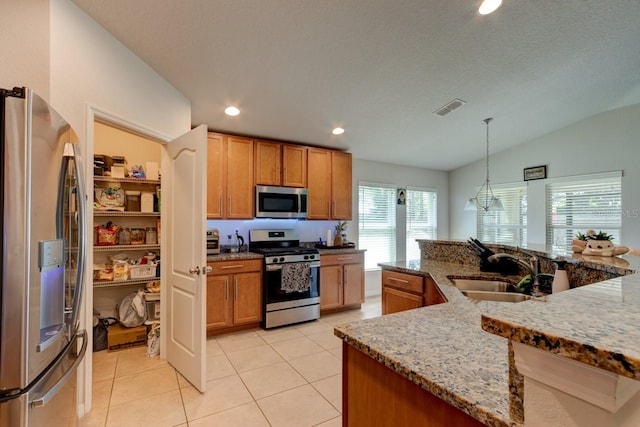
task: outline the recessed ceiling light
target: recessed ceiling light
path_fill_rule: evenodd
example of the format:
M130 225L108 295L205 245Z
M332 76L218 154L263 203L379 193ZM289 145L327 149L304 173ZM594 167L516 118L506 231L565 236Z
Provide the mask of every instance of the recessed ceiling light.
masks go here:
M344 133L345 131L344 129L340 127L337 127L333 129L332 132L333 135L340 135Z
M486 15L491 13L501 6L502 2L502 0L483 0L477 12L481 15Z
M237 107L233 106L230 106L225 109L225 114L229 115L230 116L235 116L239 115L240 111Z

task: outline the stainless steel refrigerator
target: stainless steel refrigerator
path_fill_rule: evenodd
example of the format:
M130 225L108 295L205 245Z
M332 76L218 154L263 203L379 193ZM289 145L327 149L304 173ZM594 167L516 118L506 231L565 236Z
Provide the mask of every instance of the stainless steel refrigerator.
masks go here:
M2 236L0 272L2 280L0 291L0 427L15 426L75 426L76 406L75 373L87 347L86 331L79 331L79 312L83 294L86 251L86 200L82 170L77 151L77 136L68 123L41 98L26 87L7 90L1 89L1 135L0 170L2 174L0 201L3 216L0 222L0 232Z

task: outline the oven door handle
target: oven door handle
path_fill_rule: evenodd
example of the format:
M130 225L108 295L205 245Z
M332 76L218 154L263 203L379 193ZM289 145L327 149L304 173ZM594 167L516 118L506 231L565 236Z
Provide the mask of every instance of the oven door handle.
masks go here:
M265 270L268 271L273 271L282 270L284 264L270 264L265 266ZM321 262L317 261L315 262L311 262L309 263L311 268L316 268L320 267L320 263Z

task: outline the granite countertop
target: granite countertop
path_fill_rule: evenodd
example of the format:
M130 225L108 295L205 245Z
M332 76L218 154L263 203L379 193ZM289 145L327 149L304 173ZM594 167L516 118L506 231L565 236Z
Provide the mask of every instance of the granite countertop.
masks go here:
M519 277L480 272L476 266L440 261L412 261L380 264L383 269L433 278L448 302L441 304L337 326L335 335L432 393L487 425L517 426L522 424L510 418L510 394L508 341L504 337L635 379L640 379L640 329L640 274L630 274L639 264L638 257L584 257L576 253L562 258L586 267L610 271L623 276L545 297L515 304L471 300L462 295L452 284L448 277L469 277L505 280L516 284Z
M354 248L339 248L333 249L325 248L319 249L320 255L344 254L364 253L367 250L363 250Z
M636 380L640 380L640 328L640 274L633 274L612 279L549 296L547 301L544 305L525 303L502 306L495 310L482 316L482 328L490 332L570 359L576 360Z
M257 253L249 252L239 252L235 253L221 253L217 255L207 255L207 262L229 261L233 260L254 259L262 259L263 255Z
M410 261L381 264L382 269L432 277L449 302L342 325L336 326L335 334L361 351L430 392L487 425L494 426L520 426L509 417L509 361L507 340L482 330L480 321L481 315L491 313L504 303L469 300L453 286L448 276L487 278L506 278L495 273L480 273L477 267L439 261ZM511 282L516 281L517 277L507 277Z

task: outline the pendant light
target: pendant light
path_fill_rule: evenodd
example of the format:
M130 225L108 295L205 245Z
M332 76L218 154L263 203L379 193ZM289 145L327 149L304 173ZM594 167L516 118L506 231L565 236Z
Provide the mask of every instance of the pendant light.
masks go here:
M502 203L494 194L490 186L489 173L489 124L494 118L487 118L482 121L486 126L486 177L485 181L476 194L475 197L468 199L464 209L467 210L476 210L481 209L485 212L494 211L505 211L504 207Z

